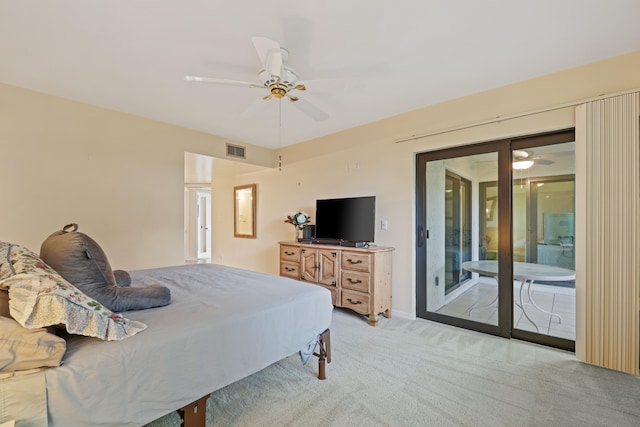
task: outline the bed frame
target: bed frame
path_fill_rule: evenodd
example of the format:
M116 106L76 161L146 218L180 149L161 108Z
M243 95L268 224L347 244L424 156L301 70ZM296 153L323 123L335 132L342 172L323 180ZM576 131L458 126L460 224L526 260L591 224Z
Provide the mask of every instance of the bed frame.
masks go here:
M197 400L181 408L176 410L182 421L181 427L206 427L206 403L211 394L209 393ZM319 351L313 353L318 359L318 379L322 380L326 380L326 363L331 363L330 329L326 329L319 337Z
M333 309L330 292L324 288L287 278L212 264L197 264L131 272L132 286L157 283L170 288L172 300L168 306L122 313L125 318L146 324L146 329L120 341L108 341L77 335L66 336L67 347L61 366L13 378L5 382L0 391L28 403L28 411L10 411L4 416L30 426L63 427L72 425L121 427L145 425L176 410L186 427L205 427L206 402L211 393L257 372L287 357L300 353L303 363L315 355L318 360L318 379L326 379L326 364L331 362L330 326Z

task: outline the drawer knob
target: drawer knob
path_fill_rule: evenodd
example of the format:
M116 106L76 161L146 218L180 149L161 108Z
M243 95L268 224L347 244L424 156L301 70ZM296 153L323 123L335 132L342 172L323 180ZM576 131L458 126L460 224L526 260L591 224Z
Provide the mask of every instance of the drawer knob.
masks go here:
M362 262L362 260L358 260L354 261L353 260L349 258L350 259L347 259L348 262L352 264L361 264Z
M289 267L285 267L285 270L290 272L295 271L295 268Z
M359 301L354 301L350 298L347 298L347 301L352 304L355 305L362 304L362 302L358 300Z
M286 256L287 255L290 256L296 254L293 252L286 251L284 252Z
M362 281L358 279L359 280L354 280L350 278L347 278L347 281L352 284L357 284L362 283Z

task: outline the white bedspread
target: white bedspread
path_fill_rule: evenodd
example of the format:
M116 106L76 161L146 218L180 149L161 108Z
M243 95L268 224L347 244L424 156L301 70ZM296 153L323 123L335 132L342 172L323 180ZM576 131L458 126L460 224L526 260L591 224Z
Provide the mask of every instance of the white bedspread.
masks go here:
M171 287L172 303L165 307L124 313L126 317L148 324L147 330L122 341L107 342L96 339L76 336L69 339L63 366L45 371L50 426L138 426L156 419L205 395L258 371L279 360L303 349L330 325L333 308L329 292L321 287L271 275L208 264L200 264L131 272L134 283L145 284L158 283Z

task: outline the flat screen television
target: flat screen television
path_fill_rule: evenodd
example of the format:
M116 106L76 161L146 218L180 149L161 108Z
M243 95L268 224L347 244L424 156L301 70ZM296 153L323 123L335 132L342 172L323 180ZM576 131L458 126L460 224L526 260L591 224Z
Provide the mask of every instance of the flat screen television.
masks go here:
M375 196L369 196L365 197L360 197L316 200L316 226L315 231L317 240L321 241L323 240L340 242L365 243L369 243L374 241L375 222Z

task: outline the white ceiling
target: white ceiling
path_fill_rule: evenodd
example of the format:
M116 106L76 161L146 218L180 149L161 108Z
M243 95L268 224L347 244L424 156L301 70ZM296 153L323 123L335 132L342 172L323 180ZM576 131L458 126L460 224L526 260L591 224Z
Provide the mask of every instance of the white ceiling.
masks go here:
M640 0L342 0L307 1L119 0L0 0L0 82L6 83L190 128L246 143L275 148L307 140L436 103L640 49ZM289 50L289 64L307 84L308 91L296 93L331 116L323 122L312 121L286 100L282 101L282 134L279 130L278 100L266 101L258 113L246 118L246 110L265 94L267 90L184 82L186 73L253 82L261 64L251 42L251 36L269 37Z

